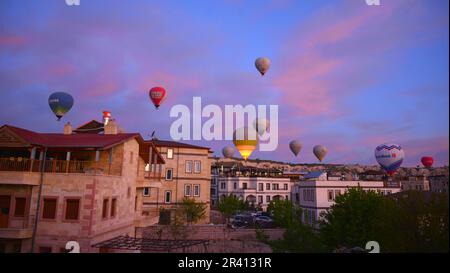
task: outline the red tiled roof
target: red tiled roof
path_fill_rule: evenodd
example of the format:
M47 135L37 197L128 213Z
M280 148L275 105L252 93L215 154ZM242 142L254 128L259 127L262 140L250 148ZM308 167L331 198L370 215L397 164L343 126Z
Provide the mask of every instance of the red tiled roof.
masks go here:
M146 142L150 142L154 144L155 146L160 147L175 147L186 148L201 149L205 149L210 150L210 148L208 147L199 146L190 144L173 141L162 140L158 140L152 139L154 140L146 140Z
M136 133L120 133L115 135L95 134L72 134L68 135L55 133L39 133L16 127L8 125L3 125L0 129L6 127L19 137L29 144L50 147L69 147L92 148L107 148L123 142L131 138L141 138L140 134Z

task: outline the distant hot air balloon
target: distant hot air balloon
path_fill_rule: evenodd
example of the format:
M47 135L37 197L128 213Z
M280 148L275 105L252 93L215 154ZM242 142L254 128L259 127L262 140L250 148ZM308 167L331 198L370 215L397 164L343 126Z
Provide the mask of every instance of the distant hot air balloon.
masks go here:
M322 145L316 145L315 147L314 145L313 151L314 155L318 158L321 163L323 159L326 155L327 155L328 151L326 147Z
M255 64L255 65L257 69L261 74L263 76L268 71L271 62L269 58L265 57L260 57L256 59Z
M294 154L296 157L298 154L301 150L303 146L301 142L297 140L292 140L289 144L290 149Z
M259 135L263 135L266 132L270 125L270 122L266 119L261 118L259 119L255 119L254 123L253 121L253 126L255 130L256 130Z
M232 158L233 155L235 151L233 147L229 146L227 146L222 149L222 153L225 158Z
M50 95L48 99L48 102L51 109L54 113L58 119L58 121L71 109L74 103L74 99L73 98L70 94L63 92L55 92Z
M421 161L424 166L428 168L432 167L432 166L434 162L434 161L433 157L429 156L425 156L421 158Z
M236 147L244 159L246 161L258 144L257 133L253 128L245 127L243 127L236 130L233 135L233 142Z
M155 105L156 109L158 109L162 102L165 98L166 94L166 90L162 87L152 87L149 92L149 96L154 105Z
M375 157L377 161L384 170L391 176L395 171L399 169L403 161L404 157L404 152L400 145L394 144L382 144L377 146L375 150Z

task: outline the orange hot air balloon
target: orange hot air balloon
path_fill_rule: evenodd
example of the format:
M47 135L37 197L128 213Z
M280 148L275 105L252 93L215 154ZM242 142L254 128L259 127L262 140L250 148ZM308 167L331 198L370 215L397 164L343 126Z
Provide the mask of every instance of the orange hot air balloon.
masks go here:
M152 87L149 92L149 97L155 106L157 110L165 98L166 96L166 90L162 87Z
M236 147L245 161L246 161L255 149L258 143L257 133L254 129L247 127L243 127L236 130L235 131L233 135L233 142Z

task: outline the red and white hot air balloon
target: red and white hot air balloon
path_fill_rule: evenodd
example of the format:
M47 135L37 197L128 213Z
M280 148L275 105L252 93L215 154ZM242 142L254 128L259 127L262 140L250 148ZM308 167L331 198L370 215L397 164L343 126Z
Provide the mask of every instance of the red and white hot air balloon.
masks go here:
M433 167L432 166L434 162L434 161L433 157L429 156L425 156L421 158L421 161L423 165L427 168Z
M152 87L149 92L149 97L155 106L157 110L165 98L166 96L166 90L162 87Z

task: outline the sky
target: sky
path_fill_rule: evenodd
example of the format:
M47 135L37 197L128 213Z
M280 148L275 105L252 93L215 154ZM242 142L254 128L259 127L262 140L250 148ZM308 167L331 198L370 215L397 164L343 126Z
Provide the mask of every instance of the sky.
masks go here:
M82 0L79 6L67 6L64 0L1 0L0 5L0 125L8 124L40 132L62 132L64 124L69 120L75 127L93 119L101 120L103 110L108 110L126 132L139 132L146 139L154 129L159 139L170 139L169 129L174 120L169 114L173 105L184 104L191 107L193 96L201 96L203 105L279 105L279 146L274 152L255 151L250 158L270 159L296 163L318 163L312 152L314 144L322 144L330 150L323 163L375 164L374 148L381 143L398 143L405 151L404 166L417 166L422 156L434 156L436 166L449 165L449 0L380 0L381 6L367 6L364 0L176 0ZM75 99L74 107L58 122L48 106L48 96L55 91L69 92ZM155 110L148 97L148 90L154 86L164 86L169 94L159 110ZM271 68L262 78L254 67L255 58L265 55L271 59ZM217 156L225 145L233 145L231 141L202 141L189 141L189 143L211 147ZM296 138L304 144L299 157L293 157L287 143Z

